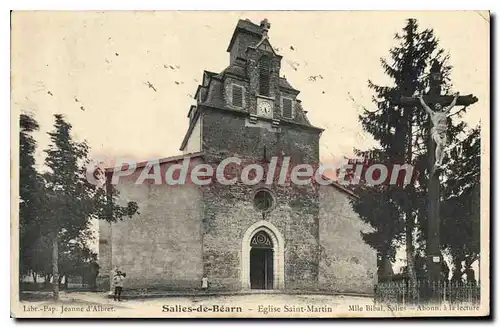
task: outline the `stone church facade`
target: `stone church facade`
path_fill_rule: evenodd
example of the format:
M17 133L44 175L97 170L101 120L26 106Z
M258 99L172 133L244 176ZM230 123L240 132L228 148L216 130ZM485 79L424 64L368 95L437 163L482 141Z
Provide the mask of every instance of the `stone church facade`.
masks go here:
M376 281L376 252L362 241L360 232L371 229L352 210L348 200L356 195L339 185L283 185L261 181L251 186L240 181L230 185L215 183L200 186L192 183L180 185L133 183L145 167L138 165L135 173L121 179L117 187L122 202L136 201L140 214L113 224L101 220L99 230L99 248L100 280L103 285L109 284L109 276L114 267L127 272L127 288L186 290L200 289L202 275L207 275L212 291L229 291L260 290L345 292L371 294ZM259 26L247 20L239 20L229 44L230 64L222 73L205 72L195 95L196 103L188 112L189 126L180 148L185 154L158 160L162 172L188 158L191 164L218 163L231 156L254 163L273 157L289 156L292 163L317 165L319 161L319 140L323 130L312 125L307 118L296 90L280 74L281 56L275 53L267 35L270 26L265 19Z

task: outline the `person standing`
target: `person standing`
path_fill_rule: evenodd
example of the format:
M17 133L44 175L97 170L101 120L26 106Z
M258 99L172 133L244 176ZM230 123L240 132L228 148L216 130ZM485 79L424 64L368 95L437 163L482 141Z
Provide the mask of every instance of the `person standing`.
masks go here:
M121 296L123 289L124 282L125 280L126 274L121 272L122 271L117 271L116 275L113 278L113 283L115 287L114 296L114 300L117 301L121 301Z
M115 289L114 280L115 282L115 277L118 273L121 270L116 266L114 266L110 273L110 286L109 295L114 295Z
M208 279L206 275L207 274L203 275L202 280L202 286L201 286L203 291L206 291L208 288Z

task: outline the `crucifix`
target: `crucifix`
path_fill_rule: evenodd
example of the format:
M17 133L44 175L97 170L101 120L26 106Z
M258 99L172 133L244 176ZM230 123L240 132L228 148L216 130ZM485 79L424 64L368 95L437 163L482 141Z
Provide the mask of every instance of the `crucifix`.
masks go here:
M441 89L442 80L441 69L441 64L434 60L430 70L431 78L429 91L427 95L416 97L401 97L401 104L406 105L422 106L429 115L431 126L427 149L428 153L428 170L429 174L428 189L428 236L427 247L428 257L427 261L428 277L429 284L436 284L440 281L442 260L440 245L440 217L439 213L440 193L440 182L439 177L442 161L445 155L444 149L447 142L446 133L447 115L453 106L467 106L477 102L478 99L473 95L461 96L457 93L453 96L447 95L441 96Z

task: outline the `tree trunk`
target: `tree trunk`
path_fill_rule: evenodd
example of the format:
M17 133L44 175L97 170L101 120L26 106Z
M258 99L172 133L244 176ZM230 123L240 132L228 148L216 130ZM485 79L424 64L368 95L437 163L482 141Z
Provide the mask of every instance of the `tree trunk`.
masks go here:
M472 264L477 260L479 260L479 257L476 255L468 255L470 256L466 256L464 260L465 262L465 267L471 267Z
M462 278L463 271L462 270L462 260L459 256L455 256L453 257L453 261L454 267L453 272L451 280L455 282L460 282Z
M53 279L53 296L54 300L58 300L59 298L59 282L58 261L58 238L57 233L55 233L53 238L52 247L52 267L53 275L52 273Z
M47 288L48 284L49 285L51 277L51 274L45 274L44 279L44 283L45 287L43 288Z
M411 180L409 185L405 187L403 186L406 190L406 196L404 202L405 221L406 253L409 295L409 300L412 301L417 299L418 288L417 285L417 278L415 266L415 257L413 243L414 220L413 211L414 206L413 197L415 197L413 180ZM403 113L403 122L401 122L404 128L404 142L401 156L402 164L408 163L413 165L413 128L414 106L404 106ZM409 91L413 94L415 91L415 86L413 82L416 76L412 76L406 83ZM413 63L413 35L411 35L412 42L410 48L410 63ZM411 26L414 23L410 22Z
M418 292L417 287L417 280L415 266L413 246L413 234L412 236L413 228L413 217L411 214L411 209L408 209L406 215L406 250L407 268L409 284L409 294L410 300L415 300Z
M384 256L383 252L379 252L381 251L377 252L377 279L378 283L380 283L385 280L384 260Z
M392 277L393 273L392 270L392 266L387 257L388 251L389 250L384 248L384 249L378 252L377 253L377 277L378 283L388 280Z

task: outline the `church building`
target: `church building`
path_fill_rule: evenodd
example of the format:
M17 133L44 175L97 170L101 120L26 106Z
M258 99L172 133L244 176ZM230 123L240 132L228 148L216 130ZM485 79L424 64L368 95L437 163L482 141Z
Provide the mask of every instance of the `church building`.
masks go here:
M278 184L263 180L251 185L238 181L233 184L212 183L201 185L190 183L176 185L150 182L135 183L142 170L149 169L146 164L137 166L134 173L120 179L120 183L114 186L120 193L119 202L137 201L140 213L112 224L100 219L99 235L100 286L108 288L111 271L117 268L127 273L127 289L142 288L186 291L200 289L202 276L207 275L210 291L231 291L264 290L372 294L377 278L376 252L362 240L361 233L371 229L351 208L350 199L357 196L337 183L327 185L309 184ZM290 157L292 163L309 164L316 168L320 160L319 142L323 129L313 126L307 118L306 111L298 97L299 93L280 73L282 57L275 52L268 37L269 23L265 19L258 25L248 20L239 20L228 46L229 64L221 73L205 71L195 94L196 103L188 111L189 126L179 146L184 155L158 159L163 173L175 165L180 166L187 157L191 164L216 164L231 156L253 163L267 162L271 158ZM108 179L113 173L113 169L108 169Z

